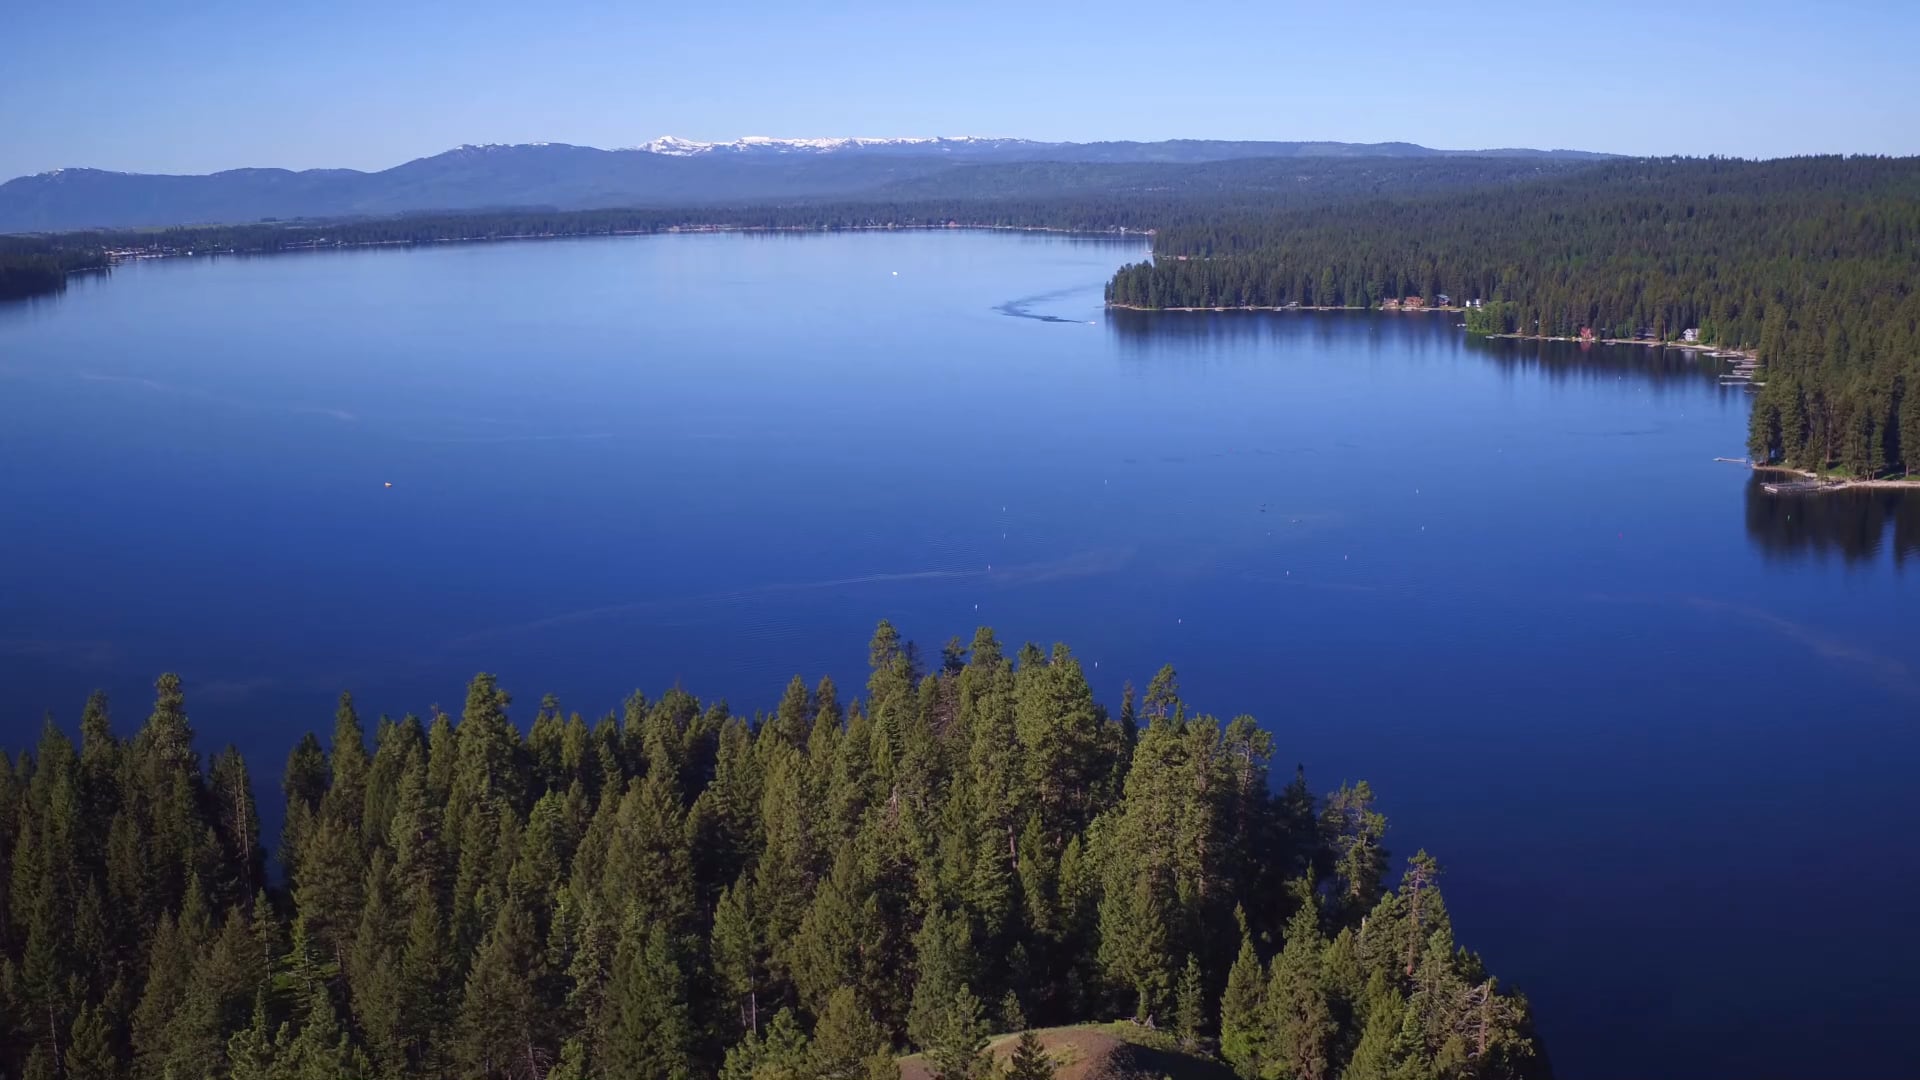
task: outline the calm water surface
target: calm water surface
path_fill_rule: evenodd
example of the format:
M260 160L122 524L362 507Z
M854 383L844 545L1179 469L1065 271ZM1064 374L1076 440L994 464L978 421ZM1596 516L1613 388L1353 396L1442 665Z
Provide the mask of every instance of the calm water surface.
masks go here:
M1195 708L1257 714L1321 790L1364 777L1382 791L1396 850L1439 854L1460 936L1533 1000L1563 1076L1826 1075L1845 1059L1863 1076L1905 1072L1920 952L1915 851L1920 522L1914 499L1771 500L1717 456L1741 455L1747 400L1684 353L1467 341L1446 315L1104 315L1099 286L1139 245L976 233L592 240L136 265L49 302L0 308L0 745L27 744L46 708L72 723L89 688L111 690L123 732L138 724L159 670L182 671L204 750L235 741L269 777L297 730L328 727L336 691L352 687L368 713L457 706L474 670L496 670L526 705L548 690L588 715L676 682L745 710L771 706L794 671L859 685L871 625L886 615L929 648L984 621L1008 640L1070 641L1108 702L1170 660Z

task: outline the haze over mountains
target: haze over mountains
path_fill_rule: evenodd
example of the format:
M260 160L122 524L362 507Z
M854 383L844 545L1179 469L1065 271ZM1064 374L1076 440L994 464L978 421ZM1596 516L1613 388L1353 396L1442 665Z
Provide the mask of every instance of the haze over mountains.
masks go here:
M1529 149L1440 150L1409 143L1371 143L1188 140L1077 143L977 137L779 139L752 137L726 142L699 142L666 136L636 147L609 150L555 143L466 146L383 170L246 168L193 176L125 173L86 168L62 169L0 183L0 232L56 231L87 228L247 222L268 218L338 218L426 211L540 207L579 209L626 206L685 206L792 198L979 196L1143 182L1169 168L1250 159L1366 159L1507 158L1556 166L1611 157L1586 151Z

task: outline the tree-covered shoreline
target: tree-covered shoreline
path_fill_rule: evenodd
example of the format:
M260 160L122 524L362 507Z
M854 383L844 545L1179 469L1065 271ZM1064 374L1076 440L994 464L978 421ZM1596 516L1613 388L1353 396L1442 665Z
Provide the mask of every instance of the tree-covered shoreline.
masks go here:
M1158 230L1152 261L1123 267L1107 285L1109 303L1146 308L1377 306L1390 299L1481 301L1485 306L1467 315L1471 332L1535 337L1675 341L1691 329L1697 342L1753 352L1761 361L1749 449L1753 460L1861 477L1920 471L1920 194L1920 158L1810 157L1773 160L1656 159L1615 162L1525 183L1460 192L1216 218Z
M0 300L17 299L60 292L71 273L106 269L109 263L104 251L96 245L74 243L47 237L0 237Z
M178 678L160 678L150 717L133 737L116 736L102 695L86 702L76 743L50 718L37 748L0 765L0 1075L83 1080L335 1080L341 1078L896 1077L895 1053L923 1049L944 1078L979 1077L986 1032L1132 1015L1171 1029L1251 1078L1533 1077L1550 1075L1527 1007L1453 942L1432 859L1419 853L1390 892L1384 821L1364 783L1315 799L1299 773L1278 790L1268 779L1273 739L1245 715L1226 723L1189 711L1168 668L1109 714L1065 646L1006 654L988 629L950 642L930 668L884 621L872 640L865 698L795 679L773 711L744 717L675 689L591 722L546 698L523 733L492 676L474 678L460 714L378 720L371 749L351 696L342 695L329 742L302 736L280 774L287 809L275 868L266 855L249 766L230 748L201 763Z

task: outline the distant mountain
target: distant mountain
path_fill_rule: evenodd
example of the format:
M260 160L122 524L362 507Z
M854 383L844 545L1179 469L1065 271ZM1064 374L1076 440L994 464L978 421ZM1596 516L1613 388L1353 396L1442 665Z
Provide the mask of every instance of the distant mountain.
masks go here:
M1074 143L979 137L778 139L758 137L709 144L667 136L633 148L609 150L555 143L466 146L380 171L240 169L199 176L149 175L73 167L0 183L0 232L56 231L84 228L245 222L268 218L333 218L424 211L543 206L564 209L702 204L878 193L968 166L1023 163L1194 164L1253 158L1411 158L1486 157L1586 161L1610 156L1579 151L1514 149L1477 151L1436 150L1409 143L1258 142L1201 140ZM964 173L937 187L963 195Z

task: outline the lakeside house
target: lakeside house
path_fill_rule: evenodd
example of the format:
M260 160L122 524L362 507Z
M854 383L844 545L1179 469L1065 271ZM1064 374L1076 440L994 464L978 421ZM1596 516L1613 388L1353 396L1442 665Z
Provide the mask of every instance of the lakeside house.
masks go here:
M1451 306L1452 302L1450 295L1444 293L1436 294L1436 304L1440 306Z
M1402 308L1406 310L1413 310L1422 309L1426 306L1424 298L1419 296L1408 296L1402 302Z
M1696 343L1699 339L1699 330L1696 328L1689 328L1682 331L1682 341L1689 343Z
M1388 298L1382 300L1380 305L1382 310L1401 310L1401 300L1394 298Z

